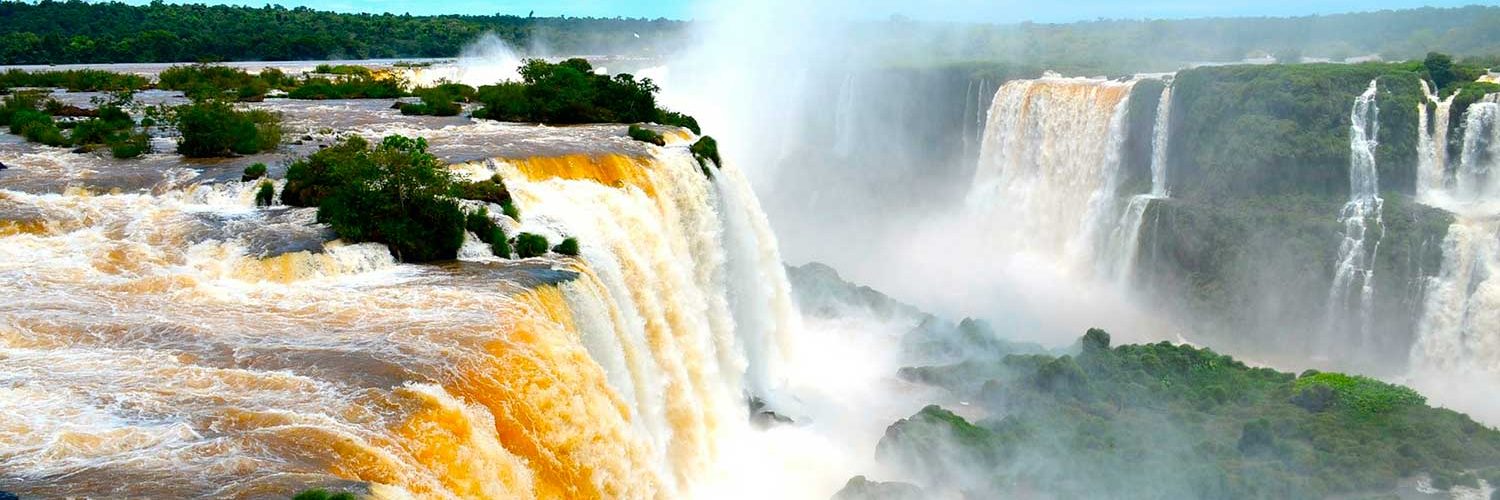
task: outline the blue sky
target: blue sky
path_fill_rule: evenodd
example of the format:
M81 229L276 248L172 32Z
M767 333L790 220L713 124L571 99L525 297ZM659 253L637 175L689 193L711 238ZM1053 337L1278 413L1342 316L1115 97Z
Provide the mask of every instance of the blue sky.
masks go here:
M1289 16L1432 6L1449 7L1471 4L1493 4L1495 0L1141 0L1134 1L1100 0L1039 1L1037 0L836 0L832 2L808 2L841 4L853 17L876 18L900 15L918 19L985 22L1015 22L1019 21L1064 22L1102 18L1184 18L1226 16ZM347 12L376 12L409 13L415 15L464 13L469 14L508 14L525 15L533 11L539 16L637 17L686 19L705 16L710 10L704 1L684 0L443 0L276 0L275 3L289 7L302 6ZM228 1L192 0L192 3L220 3L264 5L265 1ZM143 4L145 0L131 0L126 3ZM724 0L729 1L764 1L760 0ZM800 2L785 2L795 6Z

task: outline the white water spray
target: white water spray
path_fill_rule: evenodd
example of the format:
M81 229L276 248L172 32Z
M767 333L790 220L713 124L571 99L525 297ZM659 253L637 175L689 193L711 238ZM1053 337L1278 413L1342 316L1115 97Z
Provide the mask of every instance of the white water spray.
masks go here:
M1351 110L1350 143L1351 154L1350 173L1350 200L1340 212L1340 223L1344 228L1343 239L1340 243L1333 284L1328 299L1330 329L1345 329L1349 310L1354 309L1355 327L1361 341L1368 341L1373 313L1375 260L1384 231L1382 216L1383 199L1379 195L1378 176L1375 156L1379 128L1377 99L1377 82L1372 80L1364 93L1357 97Z

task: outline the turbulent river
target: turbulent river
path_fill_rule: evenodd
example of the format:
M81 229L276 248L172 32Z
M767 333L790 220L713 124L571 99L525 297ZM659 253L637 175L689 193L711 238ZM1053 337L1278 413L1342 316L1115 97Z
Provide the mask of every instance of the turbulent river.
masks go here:
M730 165L705 175L678 134L666 148L647 148L610 127L564 128L394 121L362 128L363 133L420 132L464 174L479 178L502 174L524 212L520 222L497 216L507 228L581 240L582 255L501 262L480 245L467 245L456 262L432 266L397 264L382 244L341 245L313 221L313 209L254 208L254 183L206 180L234 165L174 165L170 153L151 155L138 176L112 177L109 161L49 161L66 154L17 144L0 157L14 169L0 193L0 339L0 489L41 496L84 494L117 497L285 495L306 486L353 484L379 496L599 498L684 496L713 471L722 434L749 426L748 398L775 404L778 370L798 321L773 235L742 175ZM290 113L289 120L345 120L361 115L361 103L329 103Z

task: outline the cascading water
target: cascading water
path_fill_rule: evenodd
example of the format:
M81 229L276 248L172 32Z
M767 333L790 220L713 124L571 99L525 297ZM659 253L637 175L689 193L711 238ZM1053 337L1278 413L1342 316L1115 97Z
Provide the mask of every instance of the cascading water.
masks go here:
M1171 88L1170 83L1163 88L1157 108L1153 126L1151 165L1151 189L1149 193L1133 196L1126 205L1110 239L1109 260L1105 261L1108 266L1106 272L1122 285L1127 287L1134 274L1135 263L1139 252L1140 232L1145 212L1153 201L1168 197L1168 189L1166 177L1167 167L1167 150L1170 132Z
M1357 97L1351 110L1350 141L1351 156L1350 171L1350 200L1340 212L1340 223L1344 228L1342 240L1339 247L1333 283L1328 299L1330 328L1357 332L1361 341L1368 341L1373 310L1375 261L1384 232L1382 214L1383 199L1379 195L1378 178L1375 155L1378 133L1377 82L1372 80L1364 93ZM1354 317L1352 328L1345 320Z
M1087 269L1098 257L1094 247L1100 236L1107 236L1114 219L1116 191L1129 95L1134 82L1049 76L1039 79L1006 82L996 93L989 114L975 178L968 202L997 244L1010 251L1041 254L1061 254L1064 266Z
M1421 81L1426 102L1418 104L1419 119L1417 188L1417 198L1425 202L1431 202L1431 198L1445 189L1448 163L1447 135L1450 122L1451 106L1458 93L1451 94L1447 99L1439 99L1430 85L1425 79ZM1429 102L1433 111L1429 118Z
M1441 272L1427 283L1425 308L1418 329L1418 338L1412 350L1412 367L1418 377L1447 375L1461 377L1476 373L1492 381L1500 372L1500 191L1492 174L1500 163L1500 103L1481 102L1471 105L1465 115L1465 136L1452 187L1432 198L1436 205L1453 213L1455 220L1444 241ZM1492 387L1481 380L1474 380L1475 387Z
M508 229L579 237L582 253L577 259L421 266L396 264L381 244L328 245L320 252L298 251L265 257L263 237L310 226L311 209L253 209L254 184L229 183L148 194L33 194L0 190L0 312L0 429L0 489L44 497L83 494L112 497L283 495L305 486L355 483L377 497L562 498L681 497L714 468L719 432L747 425L745 396L770 400L795 317L775 242L743 177L730 166L707 178L683 147L667 147L647 157L595 155L473 162L455 167L479 176L499 171L525 212L523 221L500 220Z
M1454 177L1454 198L1461 201L1480 202L1500 199L1500 172L1496 171L1497 158L1500 158L1500 142L1495 139L1500 132L1496 130L1500 125L1500 105L1493 102L1480 102L1470 106L1465 116L1465 132L1461 159Z

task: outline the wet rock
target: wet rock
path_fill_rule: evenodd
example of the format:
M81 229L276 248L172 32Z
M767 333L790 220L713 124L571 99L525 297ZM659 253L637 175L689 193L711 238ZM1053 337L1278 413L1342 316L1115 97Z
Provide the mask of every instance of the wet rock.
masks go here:
M885 482L871 481L861 475L852 477L832 498L836 500L920 500L924 498L923 490L917 486L909 483L899 482Z
M791 418L780 414L770 409L764 400L758 397L751 396L748 401L749 413L749 417L752 424L760 428L767 428L778 425L792 424L796 422Z

